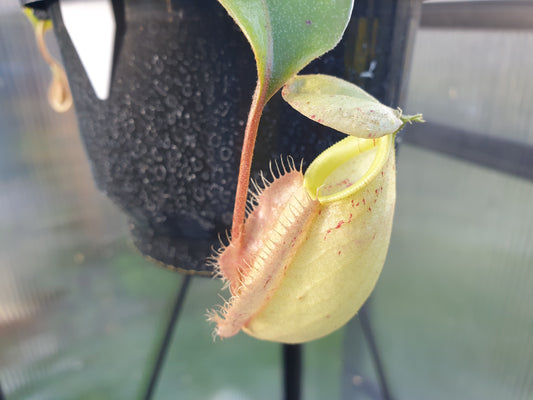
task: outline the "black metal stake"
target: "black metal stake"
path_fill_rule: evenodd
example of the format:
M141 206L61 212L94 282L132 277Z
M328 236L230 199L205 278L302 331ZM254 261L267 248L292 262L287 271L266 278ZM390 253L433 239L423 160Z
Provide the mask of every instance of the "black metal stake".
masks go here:
M376 372L377 372L380 389L383 400L392 400L392 398L382 362L380 356L368 313L367 313L366 306L359 311L359 318L363 334L368 345Z
M188 287L191 280L191 275L185 275L182 280L182 283L177 295L174 305L168 321L165 333L159 348L158 354L151 373L150 379L143 398L145 400L151 400L160 374L163 363L169 349L169 345L183 305Z
M0 382L0 400L4 400L6 399L2 390L2 387Z
M302 345L298 344L293 345L289 344L282 344L283 358L283 370L284 400L299 400L301 396L302 366Z

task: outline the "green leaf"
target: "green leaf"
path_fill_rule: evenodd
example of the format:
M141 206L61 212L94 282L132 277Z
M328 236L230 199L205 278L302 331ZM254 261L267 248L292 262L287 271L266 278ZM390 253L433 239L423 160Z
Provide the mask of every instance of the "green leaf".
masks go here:
M376 138L399 131L406 122L418 121L422 122L422 115L406 116L402 115L401 110L395 110L382 104L376 99L352 83L327 75L300 75L293 78L283 87L282 96L291 106L304 115L317 122L349 135L362 138Z
M250 43L256 58L260 88L265 95L267 101L286 81L314 59L331 49L338 43L346 27L350 17L353 5L353 0L219 0L236 22L244 33Z

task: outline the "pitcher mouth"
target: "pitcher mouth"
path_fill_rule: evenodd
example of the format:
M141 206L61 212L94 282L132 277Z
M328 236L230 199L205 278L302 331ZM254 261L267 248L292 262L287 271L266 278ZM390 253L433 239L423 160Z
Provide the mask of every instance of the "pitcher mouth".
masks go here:
M311 198L318 201L322 204L328 204L348 197L364 188L382 171L385 164L393 147L394 133L375 139L366 139L349 136L326 150L311 163L304 176L304 186ZM345 179L348 175L357 177L352 180Z

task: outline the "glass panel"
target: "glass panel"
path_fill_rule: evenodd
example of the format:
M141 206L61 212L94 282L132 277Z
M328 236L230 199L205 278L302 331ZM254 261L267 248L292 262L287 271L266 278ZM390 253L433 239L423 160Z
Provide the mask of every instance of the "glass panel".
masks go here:
M533 115L531 111L533 103L533 80L530 75L533 68L533 30L508 31L498 30L466 30L420 29L416 36L410 77L406 110L410 112L414 111L423 113L426 120L472 131L533 144Z

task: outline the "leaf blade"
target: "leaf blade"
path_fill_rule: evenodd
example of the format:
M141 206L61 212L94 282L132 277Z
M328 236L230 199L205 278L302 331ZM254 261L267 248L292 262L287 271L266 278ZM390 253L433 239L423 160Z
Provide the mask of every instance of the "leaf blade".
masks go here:
M315 58L332 49L340 40L349 20L353 6L353 0L293 0L289 1L281 0L219 0L242 30L250 43L257 62L259 84L268 99L283 86L285 82Z

